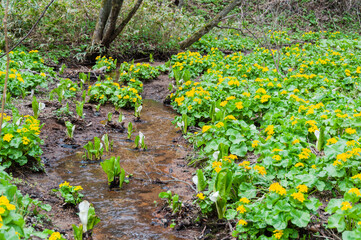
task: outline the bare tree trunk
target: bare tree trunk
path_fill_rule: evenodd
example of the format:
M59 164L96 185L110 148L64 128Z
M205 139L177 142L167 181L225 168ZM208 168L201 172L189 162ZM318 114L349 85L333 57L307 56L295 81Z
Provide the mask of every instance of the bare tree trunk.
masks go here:
M101 7L97 24L95 28L95 30L93 34L92 45L101 43L103 37L104 29L106 25L109 15L111 11L112 5L112 0L102 0Z
M121 9L124 1L122 0L112 0L112 7L109 18L108 19L107 25L106 25L104 33L103 40L106 39L111 38L109 37L113 34L116 27L116 23Z
M189 47L194 43L199 40L202 36L206 34L213 28L218 25L218 24L222 19L223 18L238 5L241 4L242 0L234 0L230 3L219 13L209 22L196 32L188 38L184 40L179 43L181 49L183 49Z
M124 29L125 27L136 13L143 1L144 0L138 0L134 6L125 19L124 18L117 28L116 26L117 21L124 2L124 0L102 0L102 2L98 20L93 36L92 43L93 45L98 44L102 45L108 48L109 46Z
M108 47L124 29L129 22L135 14L139 8L143 1L144 0L138 0L131 11L129 13L127 16L119 25L108 38L104 38L103 40L103 44L104 46Z

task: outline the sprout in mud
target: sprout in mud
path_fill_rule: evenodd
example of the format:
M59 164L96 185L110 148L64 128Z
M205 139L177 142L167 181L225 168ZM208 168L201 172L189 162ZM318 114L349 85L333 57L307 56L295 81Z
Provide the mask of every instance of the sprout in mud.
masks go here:
M158 197L163 199L163 198L167 199L169 207L172 209L173 213L174 214L180 210L182 205L182 203L179 199L179 195L178 194L174 194L174 196L170 190L166 192L163 192L159 193Z
M125 120L125 119L124 115L120 112L119 114L118 121L120 123Z
M37 97L33 96L32 107L35 119L36 117L37 119L39 115L41 110L43 110L45 108L45 104L43 103L38 103L36 98Z
M69 139L73 139L73 137L75 129L75 125L73 125L70 121L66 121L65 123L67 131L66 129L66 132L67 136Z
M113 113L112 112L108 112L107 117L107 121L109 122L113 121L112 120Z
M127 134L127 139L130 140L132 132L133 133L134 132L132 123L130 121L128 124L127 131L128 129Z
M94 137L94 141L92 142L90 141L83 147L86 151L84 155L83 154L83 158L90 160L93 160L93 158L96 160L100 160L104 150L103 144L102 144L100 139L98 137Z
M76 111L77 115L81 118L83 118L83 107L85 102L84 101L82 102L77 101L76 104Z
M106 135L103 135L102 140L104 144L106 152L109 152L111 145L109 141L109 139L108 134L104 134Z
M135 107L135 111L134 115L138 120L140 117L140 113L142 109L142 105L136 103Z
M199 191L202 191L206 188L207 184L207 182L204 176L202 169L199 169L198 168L197 173L192 179L192 180L197 187L198 192Z
M139 148L145 150L147 149L147 147L144 140L145 140L145 137L143 133L139 131L139 135L135 138L135 142L136 146L134 146L138 149Z
M114 156L109 159L105 160L105 161L100 163L102 168L107 175L108 179L108 184L110 188L117 187L118 185L120 189L121 188L125 179L125 173L124 169L120 167L120 157L115 158Z
M85 234L84 239L91 239L92 231L95 225L100 222L100 219L96 216L94 207L89 202L85 200L79 204L79 216L81 223L81 224L78 228L77 226L73 224L72 226L74 231L74 236L75 240L82 240L83 238L83 234Z
M96 107L96 112L99 112L101 104L100 104L96 105L95 109Z

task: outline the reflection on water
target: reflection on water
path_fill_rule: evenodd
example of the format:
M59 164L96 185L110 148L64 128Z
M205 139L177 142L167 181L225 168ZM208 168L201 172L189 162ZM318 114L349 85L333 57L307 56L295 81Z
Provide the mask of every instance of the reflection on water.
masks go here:
M101 218L101 222L97 225L94 231L94 239L189 239L189 236L183 236L171 229L152 225L152 214L155 210L154 201L161 201L158 197L159 192L164 191L165 186L153 184L151 180L163 177L155 172L164 171L168 174L167 166L174 159L184 156L185 152L182 146L174 145L172 140L179 136L171 123L175 115L173 111L159 103L152 100L145 100L141 116L142 122L136 123L132 122L136 131L133 135L132 140L140 131L146 136L145 141L148 147L148 151L140 151L134 150L134 142L125 141L127 134L109 134L114 141L114 151L111 155L116 156L120 156L121 161L121 165L127 173L134 173L134 179L130 179L130 184L124 184L122 190L109 191L107 183L107 177L98 163L92 164L85 164L81 158L81 153L62 159L55 170L63 179L70 182L74 185L81 185L84 189L85 199L94 204L97 215Z

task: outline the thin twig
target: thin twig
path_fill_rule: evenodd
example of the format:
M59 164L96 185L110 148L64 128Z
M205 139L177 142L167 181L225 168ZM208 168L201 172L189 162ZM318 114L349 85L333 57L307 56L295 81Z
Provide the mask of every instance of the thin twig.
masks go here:
M5 46L6 55L7 57L6 74L5 79L3 92L2 97L1 109L0 126L0 136L1 136L3 120L4 116L4 112L6 96L7 87L9 72L9 67L10 61L8 47L7 25L8 10L9 0L7 0L6 5L4 17L3 21L4 27Z
M7 50L5 51L7 52L0 56L0 58L1 58L8 54L8 53L12 51L24 41L30 34L35 28L43 17L50 6L55 0L51 0L51 1L45 8L41 15L36 22L25 36L14 46L9 50Z

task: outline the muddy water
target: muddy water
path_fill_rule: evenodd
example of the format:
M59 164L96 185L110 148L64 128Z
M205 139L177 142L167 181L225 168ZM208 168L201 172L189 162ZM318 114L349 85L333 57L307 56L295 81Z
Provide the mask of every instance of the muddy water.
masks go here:
M107 184L107 177L99 163L88 164L81 160L81 153L62 159L54 170L64 180L68 181L73 185L81 185L84 189L85 199L94 204L97 215L101 218L101 222L95 227L93 239L192 239L187 232L180 233L168 228L152 223L154 216L155 205L154 201L161 202L158 196L159 192L168 190L169 184L155 184L161 180L170 180L161 173L169 174L173 171L169 167L175 159L179 159L185 156L186 152L184 147L173 141L179 134L171 123L175 115L174 111L153 100L145 100L141 117L142 122L132 123L136 131L132 137L133 141L139 130L145 135L145 141L148 147L147 151L134 150L134 142L126 141L126 134L109 134L115 143L115 150L108 156L120 156L122 166L128 174L133 173L134 177L129 184L124 184L123 189L110 191ZM133 121L132 116L124 121ZM174 182L171 184L183 184Z

